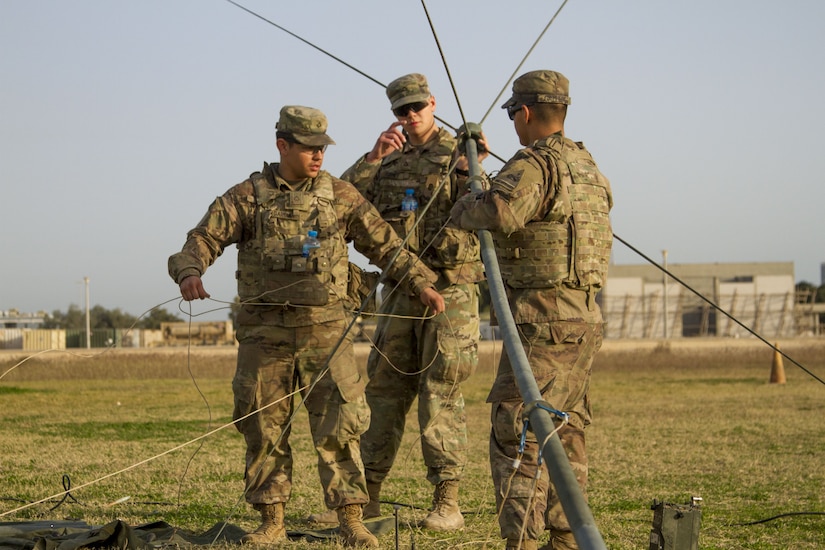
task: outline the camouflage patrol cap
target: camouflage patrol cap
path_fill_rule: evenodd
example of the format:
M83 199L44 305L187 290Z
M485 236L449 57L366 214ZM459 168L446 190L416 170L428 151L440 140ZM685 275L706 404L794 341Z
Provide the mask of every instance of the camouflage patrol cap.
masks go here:
M386 93L391 103L391 109L395 109L403 105L428 100L431 96L428 84L425 76L417 73L412 73L400 77L391 82L386 89Z
M518 105L542 103L553 103L569 105L571 101L569 94L569 81L565 76L558 72L546 70L538 70L525 73L513 81L513 95L501 108L505 108Z
M280 116L276 126L277 131L290 134L294 141L303 145L316 146L336 144L326 133L328 124L326 116L318 109L301 106L284 106L280 111Z

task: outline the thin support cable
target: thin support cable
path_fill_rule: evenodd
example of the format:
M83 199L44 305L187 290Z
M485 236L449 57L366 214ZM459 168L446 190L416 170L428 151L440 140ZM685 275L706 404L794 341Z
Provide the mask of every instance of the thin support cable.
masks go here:
M181 444L175 446L162 452L132 464L119 470L106 474L77 486L73 488L76 491L93 485L137 468L148 463L170 454L187 446L201 441L220 431L232 426L241 421L275 404L281 400L278 400L249 413L245 416L234 420ZM68 493L68 488L63 491L4 512L0 512L0 518L31 507L63 496ZM283 399L291 398L298 392L307 388L303 387L287 395Z
M244 11L299 40L307 45L356 72L369 80L385 89L387 85L380 81L353 65L336 56L328 51L307 40L250 9L232 0L226 0L226 1ZM434 118L454 131L458 130L453 125L437 116L434 116Z
M479 123L483 124L487 117L498 102L517 73L521 68L544 35L559 14L562 9L566 4L568 0L564 0L553 16L523 58L506 82L499 93L493 101Z
M778 353L813 378L825 386L825 381L806 368L751 328L746 325L722 308L713 302L642 252L614 233L613 237L620 242L688 290L715 309L724 315L739 326L764 343L773 350Z
M254 16L288 34L336 61L342 64L368 79L386 89L386 85L349 63L287 29L238 3L232 0L225 0L229 3Z
M349 63L307 40L294 33L233 0L225 0L242 10L267 23L297 39L336 61L351 69L369 80L385 89L387 85ZM456 127L449 122L437 115L433 115L436 120L448 128L454 131L459 131ZM503 163L506 161L503 158L490 151L490 155Z
M435 41L453 93L460 115L462 122L466 128L467 122L459 97L445 56L439 39L425 2L425 0L421 0L421 4L431 30L432 35Z

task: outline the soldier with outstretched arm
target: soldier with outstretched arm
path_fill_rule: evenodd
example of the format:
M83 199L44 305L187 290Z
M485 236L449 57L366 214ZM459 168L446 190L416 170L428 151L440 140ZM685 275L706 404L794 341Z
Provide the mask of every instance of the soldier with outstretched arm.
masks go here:
M364 393L366 381L356 364L350 334L342 339L348 324L345 307L352 264L348 260L348 242L387 273L389 283L399 282L406 291L418 298L429 316L444 312L444 300L434 287L438 277L412 254L402 249L395 262L390 264L402 240L352 185L321 170L326 147L334 142L326 133L328 120L320 110L299 106L282 107L275 136L281 162L268 164L215 199L198 225L190 231L182 250L169 258L169 272L186 300L209 298L200 277L229 244L238 245L238 291L241 302L237 318L238 358L233 384L235 421L246 442L245 498L262 516L261 526L243 538L243 543L268 544L285 538L284 508L291 494L293 464L289 439L293 392L300 392L307 410L326 505L337 513L343 545L378 548L378 541L362 523L362 506L369 502L360 451L360 436L369 426L370 412Z

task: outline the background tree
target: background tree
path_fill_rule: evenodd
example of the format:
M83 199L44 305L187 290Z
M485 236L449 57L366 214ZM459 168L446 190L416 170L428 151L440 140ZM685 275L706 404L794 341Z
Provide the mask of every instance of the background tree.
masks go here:
M136 323L138 319L134 316L124 312L117 308L109 310L99 305L95 305L90 311L90 320L92 329L96 329L107 328L111 329L124 328L132 328Z
M53 329L53 328L62 329L85 329L85 312L74 304L70 304L66 313L64 313L59 310L54 310L50 316L44 322L44 328Z
M169 312L163 308L155 308L138 320L136 327L138 328L147 329L160 329L161 323L170 322L182 322L182 318Z
M129 313L123 312L120 308L108 309L97 304L89 310L90 329L127 329L131 328L154 329L159 329L162 322L179 322L183 319L162 308L153 309L146 315L139 319ZM44 322L44 328L74 330L85 330L86 324L86 312L75 304L70 304L66 313L56 309Z

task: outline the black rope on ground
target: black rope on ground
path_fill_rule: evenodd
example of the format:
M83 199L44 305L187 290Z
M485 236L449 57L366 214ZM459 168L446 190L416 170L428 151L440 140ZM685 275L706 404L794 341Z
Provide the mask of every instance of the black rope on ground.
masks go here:
M71 480L68 474L63 474L62 479L62 484L65 491L60 501L47 511L51 512L56 509L62 505L66 500L70 500L75 503L79 504L79 502L70 492L71 484Z
M792 512L780 514L771 517L750 522L740 523L733 523L728 526L747 526L759 524L764 523L775 520L780 518L793 516L812 515L825 515L825 512L807 511L802 511L800 512Z

